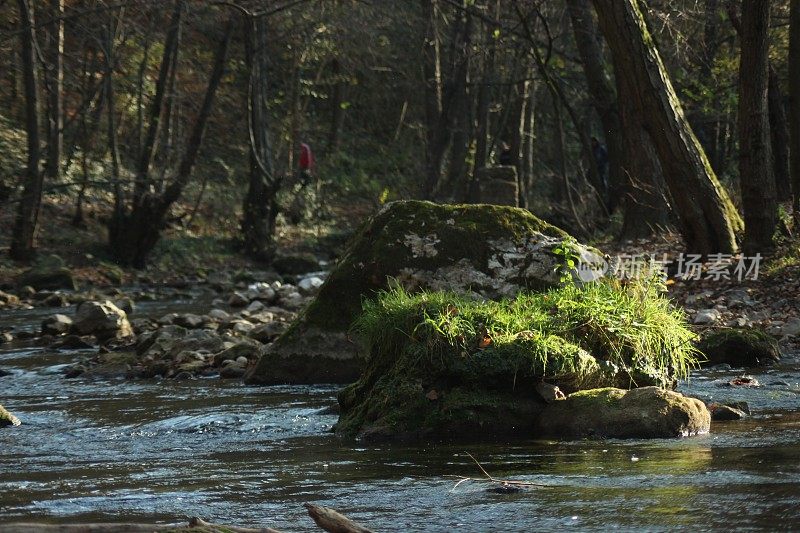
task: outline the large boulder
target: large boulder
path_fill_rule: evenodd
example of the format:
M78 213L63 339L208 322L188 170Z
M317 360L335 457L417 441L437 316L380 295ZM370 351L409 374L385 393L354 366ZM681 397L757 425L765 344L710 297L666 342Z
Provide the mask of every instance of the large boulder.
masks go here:
M15 416L9 412L0 404L0 427L13 426L17 426L21 423L19 419Z
M575 392L564 399L549 404L539 417L536 429L538 435L566 439L595 438L668 438L697 435L707 433L710 427L711 416L703 401L685 396L679 393L654 387L644 387L639 389L625 390L614 388L605 388Z
M30 269L22 273L16 280L19 287L30 286L38 290L55 290L62 289L77 290L77 284L72 273L61 258L52 254L41 259Z
M99 340L106 340L112 338L121 338L133 335L133 331L125 313L110 301L101 302L87 301L82 303L77 307L73 323L73 330L80 335L94 334Z
M478 300L446 293L430 292L412 295L399 288L383 293L377 301L368 301L353 330L370 348L370 356L362 376L339 394L340 418L335 431L343 436L370 439L461 439L529 438L551 434L538 421L550 408L545 405L570 405L558 393L605 387L627 388L654 385L670 388L676 378L685 378L696 362L691 342L694 334L685 327L685 315L670 308L668 300L642 282L623 287L614 282L600 282L580 287L571 285L541 293L522 294L501 302ZM657 410L652 401L645 410L631 410L628 417L647 428ZM585 412L577 409L567 414L580 422ZM606 422L602 419L594 421L603 433ZM669 421L661 421L662 427L671 427ZM663 411L664 417L673 418L671 412ZM565 429L564 436L574 435Z
M781 359L781 349L776 339L771 335L760 329L730 328L712 332L704 336L698 344L698 349L706 356L702 364L713 365L726 363L734 367L753 367L773 364Z
M293 383L348 383L357 379L364 365L366 352L347 336L350 325L361 310L362 301L385 289L392 277L409 290L427 289L474 293L492 299L513 296L523 289L538 290L554 286L560 281L557 269L564 259L555 251L570 237L559 229L542 221L524 209L490 205L441 205L418 201L391 202L364 225L351 241L346 252L320 289L316 298L288 330L273 343L247 378L247 382L266 384ZM603 260L595 250L574 243L573 252L585 262L596 264Z

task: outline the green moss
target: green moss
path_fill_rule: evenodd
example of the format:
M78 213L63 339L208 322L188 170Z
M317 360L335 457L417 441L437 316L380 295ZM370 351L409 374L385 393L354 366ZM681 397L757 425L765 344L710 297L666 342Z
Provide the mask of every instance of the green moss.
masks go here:
M385 287L387 276L394 275L396 266L413 264L416 268L432 270L449 265L465 257L470 258L480 269L488 259L489 250L480 244L501 239L517 239L534 232L561 238L568 237L563 231L540 220L525 210L510 207L483 205L442 205L419 201L407 201L391 204L359 230L329 281L321 290L319 296L305 313L306 320L319 328L333 330L345 330L360 311L362 295L370 298L380 289ZM402 240L408 235L424 236L433 234L439 239L436 255L428 257L414 257ZM364 264L361 259L372 258L371 262Z
M598 403L611 405L615 404L624 397L626 391L613 387L604 387L600 388L578 391L570 395L570 399L580 405L588 406L591 405L598 405Z
M530 410L534 385L543 378L569 391L598 386L671 386L675 379L685 377L696 362L691 333L685 326L685 317L644 281L623 287L610 281L577 287L571 285L541 293L526 293L508 301L485 301L443 292L408 293L398 286L380 293L378 299L366 301L353 329L371 350L363 377L340 393L341 417L336 430L349 436L374 427L388 433L407 433L423 428L437 435L452 427L458 419L482 418L474 413L490 413L497 418L502 405L505 415L490 427L512 426L520 411Z

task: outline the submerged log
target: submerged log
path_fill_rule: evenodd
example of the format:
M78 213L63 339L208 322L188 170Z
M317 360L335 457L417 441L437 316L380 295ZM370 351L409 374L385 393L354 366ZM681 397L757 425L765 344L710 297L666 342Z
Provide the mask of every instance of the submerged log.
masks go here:
M304 507L308 510L309 515L319 527L331 533L372 533L370 530L354 522L343 515L332 509L308 503L304 503Z

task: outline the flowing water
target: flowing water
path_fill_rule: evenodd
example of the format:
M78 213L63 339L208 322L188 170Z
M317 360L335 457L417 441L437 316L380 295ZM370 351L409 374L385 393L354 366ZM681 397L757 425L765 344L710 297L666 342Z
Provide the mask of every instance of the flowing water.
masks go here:
M746 400L754 415L743 422L715 422L709 435L686 439L642 441L523 442L486 445L370 446L340 441L329 432L337 416L317 413L335 403L336 387L253 387L216 379L189 381L93 381L64 379L59 372L80 352L54 352L18 344L0 346L0 367L14 374L0 378L0 403L24 422L21 427L0 429L0 521L66 522L180 522L194 515L218 523L272 527L285 531L306 531L312 525L301 504L308 501L331 506L378 531L526 531L547 529L665 531L678 528L709 529L792 530L800 527L800 359L789 356L778 366L754 375L764 386L751 389L723 387L737 371L702 371L681 389L703 397ZM453 489L459 477L483 475L465 452L471 452L494 477L530 481L540 486L508 495L489 492L487 483L466 482ZM0 325L35 326L47 311L4 312ZM187 311L190 304L145 305L144 312L157 316L166 311Z

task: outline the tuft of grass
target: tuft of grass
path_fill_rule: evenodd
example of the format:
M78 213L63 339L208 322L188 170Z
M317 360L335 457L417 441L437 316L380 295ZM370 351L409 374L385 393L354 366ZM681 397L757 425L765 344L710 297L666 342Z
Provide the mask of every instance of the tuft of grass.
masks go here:
M370 348L372 364L376 358L386 358L390 362L401 356L426 357L425 364L442 369L454 366L458 361L469 361L471 366L491 373L491 367L512 368L541 376L570 376L591 381L600 372L626 375L634 386L644 377L651 383L668 386L675 380L688 377L690 370L697 365L697 351L692 342L695 336L687 327L684 312L672 307L654 282L636 281L625 285L611 280L581 286L569 285L540 293L524 293L511 300L486 301L446 292L429 292L409 293L397 284L379 294L377 299L364 301L362 313L352 327Z

